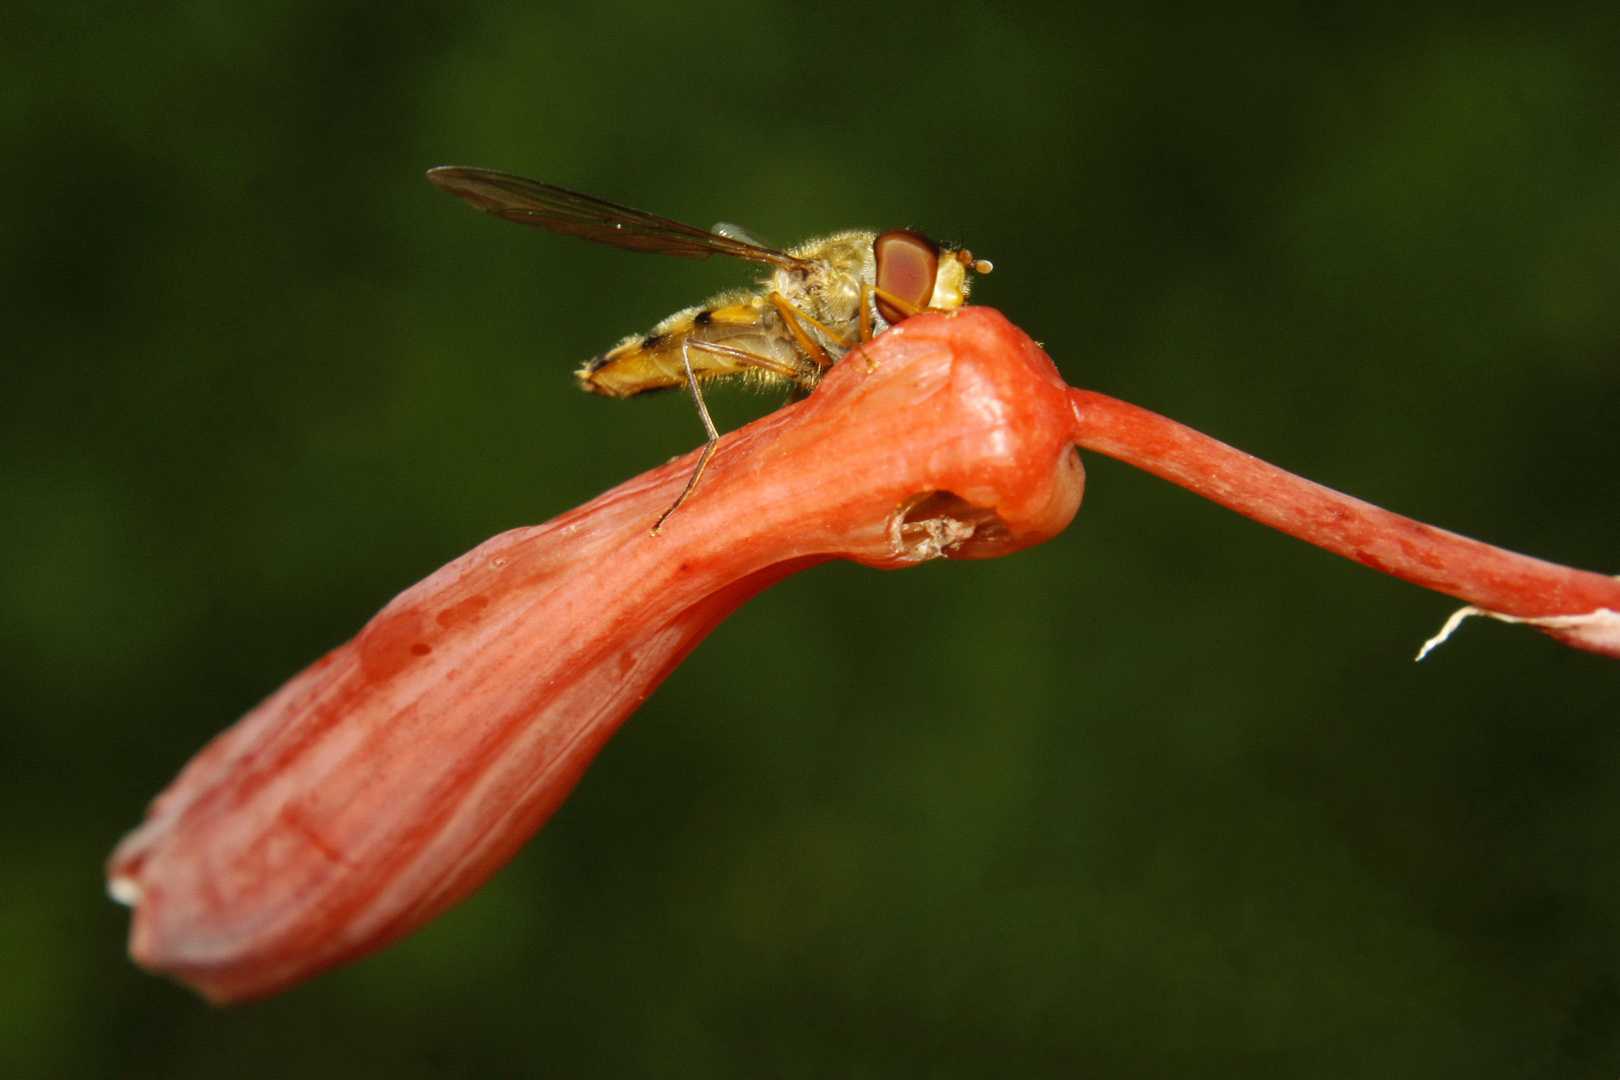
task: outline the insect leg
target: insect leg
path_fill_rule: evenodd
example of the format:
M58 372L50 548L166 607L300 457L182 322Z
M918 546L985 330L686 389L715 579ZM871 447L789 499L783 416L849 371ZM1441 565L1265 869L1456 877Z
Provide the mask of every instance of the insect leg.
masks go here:
M833 360L825 349L808 334L804 327L805 322L818 329L839 345L847 349L853 344L833 332L817 320L801 311L776 292L771 292L769 299L781 317L800 348L821 368L831 367Z
M787 302L785 298L780 298L778 294L772 294L779 298L791 316L808 323L816 328L841 347L846 348L852 347L854 343L833 331L823 323Z
M708 411L692 366L687 346L683 343L681 351L687 384L691 392L707 435L707 442L697 463L682 492L673 504L663 512L649 531L652 536L660 535L665 522L693 493L706 467L718 446L719 436Z
M728 358L747 367L753 367L785 379L796 381L802 377L803 373L801 369L775 359L722 344L701 340L688 340L683 345L697 350Z
M878 298L900 312L908 318L927 310L940 310L919 307L874 285L863 283L860 309L862 342L869 341L872 336L872 327L869 316L869 309L874 298Z

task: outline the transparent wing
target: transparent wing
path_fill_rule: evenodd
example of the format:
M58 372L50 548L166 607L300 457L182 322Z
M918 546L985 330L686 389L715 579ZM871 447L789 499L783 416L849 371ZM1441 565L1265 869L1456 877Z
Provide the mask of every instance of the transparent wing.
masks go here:
M662 253L689 259L704 259L717 252L750 261L767 263L788 268L808 267L805 261L729 235L715 233L537 181L497 171L462 167L440 167L427 171L429 180L480 210L501 218L634 251Z

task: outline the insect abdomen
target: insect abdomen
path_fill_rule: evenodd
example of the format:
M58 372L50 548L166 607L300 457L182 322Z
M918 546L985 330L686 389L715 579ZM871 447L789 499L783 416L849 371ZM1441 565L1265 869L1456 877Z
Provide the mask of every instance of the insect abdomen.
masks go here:
M586 362L575 374L584 388L610 397L626 397L685 383L684 352L699 380L740 374L770 380L798 381L805 364L774 326L775 314L761 298L748 294L723 294L703 306L686 309L665 320L648 333L627 338L613 349Z

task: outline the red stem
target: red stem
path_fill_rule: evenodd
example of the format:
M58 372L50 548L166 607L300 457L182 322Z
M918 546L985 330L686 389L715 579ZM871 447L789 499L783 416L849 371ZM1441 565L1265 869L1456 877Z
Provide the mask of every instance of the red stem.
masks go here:
M1606 608L1620 612L1620 580L1512 552L1406 518L1302 478L1157 414L1102 394L1071 388L1069 394L1074 416L1073 440L1081 447L1101 452L1178 484L1257 521L1378 570L1499 613L1524 618L1582 615ZM1597 642L1563 627L1541 628L1570 644L1616 656L1612 642Z

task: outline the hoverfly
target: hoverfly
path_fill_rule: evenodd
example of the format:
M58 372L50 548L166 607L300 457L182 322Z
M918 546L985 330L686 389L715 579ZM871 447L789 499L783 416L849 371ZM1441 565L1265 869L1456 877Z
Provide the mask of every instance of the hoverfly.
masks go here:
M656 252L699 261L717 252L772 268L755 290L729 290L668 317L646 333L632 336L581 366L575 374L584 389L619 398L685 384L694 397L708 441L682 494L651 528L654 536L694 490L720 439L699 390L701 380L730 376L790 384L799 395L813 390L828 369L858 344L919 311L956 309L967 300L969 271L989 273L991 263L939 245L912 230L842 232L779 252L763 245L735 226L720 224L712 232L513 174L475 168L439 167L427 172L429 180L480 210L498 217L638 252Z

